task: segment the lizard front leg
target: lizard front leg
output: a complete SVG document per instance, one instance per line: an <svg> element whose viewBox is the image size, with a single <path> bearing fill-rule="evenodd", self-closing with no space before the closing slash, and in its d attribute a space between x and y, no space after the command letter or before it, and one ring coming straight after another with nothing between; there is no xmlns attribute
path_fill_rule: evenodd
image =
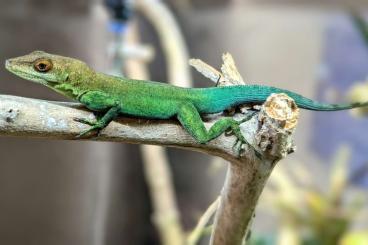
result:
<svg viewBox="0 0 368 245"><path fill-rule="evenodd" d="M81 132L77 137L77 139L93 131L98 130L98 131L104 128L114 119L119 115L120 109L120 103L116 100L115 100L110 96L102 92L97 91L93 91L83 94L78 100L88 108L95 111L108 111L104 115L95 122L82 118L74 118L75 121L90 125L90 128Z"/></svg>

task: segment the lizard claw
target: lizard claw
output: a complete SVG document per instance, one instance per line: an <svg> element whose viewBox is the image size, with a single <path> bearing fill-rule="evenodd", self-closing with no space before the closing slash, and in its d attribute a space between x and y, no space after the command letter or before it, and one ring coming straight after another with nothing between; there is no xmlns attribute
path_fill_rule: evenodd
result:
<svg viewBox="0 0 368 245"><path fill-rule="evenodd" d="M75 136L75 139L79 139L83 137L87 132L84 131L79 134Z"/></svg>
<svg viewBox="0 0 368 245"><path fill-rule="evenodd" d="M80 139L81 138L90 132L92 131L89 129L87 130L85 130L80 133L76 136L75 137L76 139Z"/></svg>

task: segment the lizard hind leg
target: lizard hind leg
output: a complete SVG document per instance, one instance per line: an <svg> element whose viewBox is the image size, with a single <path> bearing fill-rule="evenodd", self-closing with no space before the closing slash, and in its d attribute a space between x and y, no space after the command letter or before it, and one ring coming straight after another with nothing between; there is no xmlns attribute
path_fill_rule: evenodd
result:
<svg viewBox="0 0 368 245"><path fill-rule="evenodd" d="M243 120L240 123L232 118L223 118L219 120L214 124L213 124L209 130L206 129L200 115L194 105L189 103L186 103L180 107L177 115L178 119L183 126L198 142L203 144L208 142L213 139L219 136L227 130L231 130L237 138L237 142L233 145L236 146L240 141L240 144L237 150L238 154L240 154L242 144L246 144L254 150L254 147L249 144L241 133L239 125Z"/></svg>

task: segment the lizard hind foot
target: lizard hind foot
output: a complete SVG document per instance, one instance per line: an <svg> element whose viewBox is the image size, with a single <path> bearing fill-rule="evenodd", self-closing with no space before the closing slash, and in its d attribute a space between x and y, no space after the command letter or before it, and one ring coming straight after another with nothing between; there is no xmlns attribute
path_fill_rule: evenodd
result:
<svg viewBox="0 0 368 245"><path fill-rule="evenodd" d="M229 133L229 132L237 137L237 139L233 147L239 157L241 156L241 155L244 151L243 145L246 145L253 151L257 158L261 159L262 158L262 154L252 145L245 139L241 132L240 128L240 124L241 124L248 121L254 117L257 113L255 110L254 112L248 113L245 118L239 121L237 121L237 124L233 124L230 129L224 134Z"/></svg>
<svg viewBox="0 0 368 245"><path fill-rule="evenodd" d="M233 147L233 149L237 154L239 158L244 152L245 151L243 147L245 145L247 145L249 149L253 151L255 155L258 159L262 159L262 154L252 145L247 141L244 139L240 139L238 138L234 144Z"/></svg>
<svg viewBox="0 0 368 245"><path fill-rule="evenodd" d="M228 129L225 131L225 135L228 136L235 135L239 138L243 136L241 135L240 130L239 128L241 124L250 120L258 113L256 111L248 113L242 120L236 121L237 126L233 125Z"/></svg>

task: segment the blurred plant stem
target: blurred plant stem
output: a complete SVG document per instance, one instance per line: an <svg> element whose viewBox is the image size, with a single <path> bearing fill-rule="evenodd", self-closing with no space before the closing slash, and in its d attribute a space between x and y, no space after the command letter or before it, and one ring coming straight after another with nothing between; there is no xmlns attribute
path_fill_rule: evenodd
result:
<svg viewBox="0 0 368 245"><path fill-rule="evenodd" d="M205 212L200 218L196 226L193 230L189 235L187 241L187 245L196 245L199 241L202 236L206 234L206 230L208 230L208 229L207 225L213 215L216 213L220 200L221 197L219 196L208 208Z"/></svg>
<svg viewBox="0 0 368 245"><path fill-rule="evenodd" d="M164 148L158 146L142 145L141 148L143 159L144 170L153 205L153 221L157 228L163 245L184 245L184 232L180 220L180 213L177 206L174 187L173 183L168 159ZM145 65L142 61L130 58L126 62L125 68L128 77L131 77L136 79L149 80L149 73ZM127 34L126 43L130 45L138 45L139 41L139 36L136 23L130 23L130 27Z"/></svg>
<svg viewBox="0 0 368 245"><path fill-rule="evenodd" d="M192 83L191 75L188 64L189 56L185 42L185 40L177 23L174 16L168 7L160 0L135 0L133 3L135 8L145 16L152 25L157 33L164 52L166 63L168 66L168 78L169 82L178 86L187 87L191 87Z"/></svg>
<svg viewBox="0 0 368 245"><path fill-rule="evenodd" d="M171 173L168 159L164 148L156 146L142 145L141 148L143 157L145 174L150 191L154 209L154 220L159 232L162 244L167 245L180 245L184 244L184 232L180 220L180 213L177 207L175 193L171 177ZM189 57L186 46L179 27L176 22L174 17L168 8L161 1L155 0L137 0L133 2L136 11L141 12L149 21L156 31L164 51L168 73L168 81L178 86L191 87L191 76L187 64ZM138 79L149 80L148 70L142 61L130 60L126 63L127 76ZM136 25L131 25L127 38L127 43L135 45L139 42L139 35Z"/></svg>

